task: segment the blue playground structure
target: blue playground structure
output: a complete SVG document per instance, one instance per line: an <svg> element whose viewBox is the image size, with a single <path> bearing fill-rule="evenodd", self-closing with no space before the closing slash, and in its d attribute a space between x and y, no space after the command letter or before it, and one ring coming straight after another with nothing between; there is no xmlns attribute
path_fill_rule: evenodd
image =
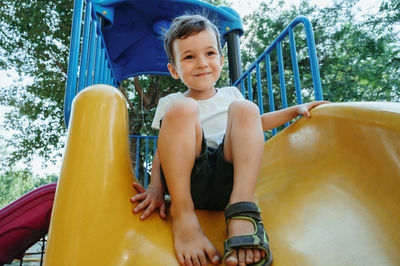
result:
<svg viewBox="0 0 400 266"><path fill-rule="evenodd" d="M323 100L321 84L311 23L304 17L299 17L293 20L249 68L242 74L239 39L243 32L242 22L239 14L229 7L216 7L200 1L187 0L175 1L130 1L114 0L92 1L76 0L74 6L74 14L72 28L68 74L65 98L65 122L68 126L73 98L85 87L95 84L108 84L117 87L123 80L134 76L150 74L161 75L170 75L166 66L168 62L163 48L162 37L163 32L168 28L173 18L188 12L205 14L217 25L222 36L222 45L227 44L231 84L241 87L241 91L245 96L245 87L247 86L249 100L253 100L251 73L256 69L257 91L260 112L263 112L260 66L261 62L265 59L266 66L268 90L268 97L272 112L274 110L271 65L270 67L270 53L276 48L278 58L280 87L283 107L288 107L287 103L282 50L282 41L289 36L295 88L298 103L302 103L301 96L300 74L298 70L294 29L298 24L302 24L305 30L316 100Z"/></svg>
<svg viewBox="0 0 400 266"><path fill-rule="evenodd" d="M140 75L170 75L166 66L168 62L163 47L162 34L169 26L173 18L188 12L205 14L217 25L222 36L222 45L227 44L230 80L233 85L239 87L243 95L253 102L253 89L252 76L256 81L255 89L257 97L256 102L260 108L260 113L264 113L263 101L268 100L270 112L275 110L272 75L277 74L279 78L279 84L282 108L288 107L282 50L282 43L289 38L290 53L297 103L302 103L300 75L298 68L294 28L303 24L306 39L315 96L315 100L323 100L321 84L312 26L309 20L304 17L299 17L293 20L253 63L243 73L240 50L240 36L244 33L241 19L237 12L228 7L217 7L201 1L184 0L180 1L122 1L118 0L96 1L76 0L74 6L74 14L72 27L69 64L64 107L65 123L68 127L73 99L82 89L94 84L108 84L117 88L124 79ZM136 155L135 162L139 162L140 150L142 146L145 150L144 159L143 177L141 181L147 188L151 153L156 150L156 136L137 136L133 135L129 137L136 140ZM279 73L272 73L271 68L271 55L272 51L276 51ZM267 78L266 82L261 80L261 64L265 64L264 70ZM138 178L140 167L136 166L135 174ZM272 135L277 134L277 129L272 129Z"/></svg>
<svg viewBox="0 0 400 266"><path fill-rule="evenodd" d="M324 100L311 22L305 17L296 17L246 70L242 70L240 39L244 32L241 19L237 12L228 7L218 7L196 0L75 0L64 108L65 123L68 133L59 182L33 191L0 211L0 264L9 263L15 258L20 258L27 248L46 234L50 223L49 240L46 251L45 265L177 265L173 244L170 216L164 221L154 214L143 222L131 213L132 206L128 199L135 193L130 183L137 177L142 176L144 185L148 183L152 155L156 148L157 136L128 136L126 100L117 88L123 80L140 75L169 75L161 36L170 25L173 18L186 13L199 13L208 17L219 28L223 45L227 47L230 83L238 88L246 98L258 104L261 113L290 106L287 96L292 90L297 104L303 103L304 86L302 77L307 73L300 73L295 41L306 43L312 78L313 96L307 91L307 99ZM400 261L400 153L400 107L398 103L341 103L324 105L312 110L312 119L301 118L283 130L274 129L265 144L264 155L255 194L270 240L275 265L398 265ZM226 228L223 213L200 210L196 212L203 230L215 247L221 252ZM130 158L129 139L136 140L136 158ZM290 51L291 69L284 65L284 51ZM272 61L277 61L277 71L273 72ZM139 162L141 162L144 173L139 173ZM280 103L276 103L276 94L280 96ZM131 161L137 162L134 170Z"/></svg>

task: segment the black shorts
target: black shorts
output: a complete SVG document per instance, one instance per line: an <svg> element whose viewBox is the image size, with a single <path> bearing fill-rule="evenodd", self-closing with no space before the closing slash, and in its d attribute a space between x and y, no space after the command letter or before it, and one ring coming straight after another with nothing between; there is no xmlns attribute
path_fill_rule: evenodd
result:
<svg viewBox="0 0 400 266"><path fill-rule="evenodd" d="M205 138L203 136L201 153L195 160L194 166L191 173L191 194L194 205L196 209L220 210L224 210L229 201L233 186L233 164L225 160L223 152L223 141L217 149L207 146ZM161 166L161 180L165 190L169 194L168 189Z"/></svg>

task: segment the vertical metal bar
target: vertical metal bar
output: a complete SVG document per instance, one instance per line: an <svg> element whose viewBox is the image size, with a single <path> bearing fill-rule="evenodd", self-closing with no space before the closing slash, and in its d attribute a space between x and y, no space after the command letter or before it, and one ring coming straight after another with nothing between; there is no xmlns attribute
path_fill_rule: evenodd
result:
<svg viewBox="0 0 400 266"><path fill-rule="evenodd" d="M256 65L256 70L257 86L258 104L260 112L260 114L262 114L264 113L263 108L262 91L261 82L260 65L258 62Z"/></svg>
<svg viewBox="0 0 400 266"><path fill-rule="evenodd" d="M148 152L149 142L149 138L147 137L145 137L145 165L146 165L144 169L145 169L145 175L144 186L147 190L148 184Z"/></svg>
<svg viewBox="0 0 400 266"><path fill-rule="evenodd" d="M269 99L270 111L271 112L275 111L274 97L273 92L273 88L272 77L270 59L270 54L267 54L265 59L266 65L267 79L268 95ZM272 134L275 135L277 134L277 129L275 128L272 130Z"/></svg>
<svg viewBox="0 0 400 266"><path fill-rule="evenodd" d="M281 42L278 42L277 45L278 66L279 72L279 76L281 92L282 105L282 109L284 109L288 107L287 100L285 83L284 66L283 62L282 49ZM289 124L290 123L285 123L285 126L286 128Z"/></svg>
<svg viewBox="0 0 400 266"><path fill-rule="evenodd" d="M299 74L298 64L295 41L293 29L289 29L289 39L291 55L293 72L294 83L297 101L297 104L302 104L302 100L301 89Z"/></svg>
<svg viewBox="0 0 400 266"><path fill-rule="evenodd" d="M306 37L308 49L308 54L309 52L311 70L312 74L315 97L316 100L323 100L323 97L321 84L320 75L316 53L315 43L314 38L314 36L311 23L308 19L304 19L303 22L305 29L306 33Z"/></svg>
<svg viewBox="0 0 400 266"><path fill-rule="evenodd" d="M242 73L242 67L240 48L240 39L239 32L237 31L231 31L225 36L224 37L227 42L229 66L230 85L231 83L231 85L239 78Z"/></svg>
<svg viewBox="0 0 400 266"><path fill-rule="evenodd" d="M153 137L153 163L154 161L155 156L157 149L157 137ZM153 164L152 162L152 166L153 168ZM150 181L151 183L151 180Z"/></svg>
<svg viewBox="0 0 400 266"><path fill-rule="evenodd" d="M91 15L92 1L87 1L86 5L84 23L83 29L82 48L81 52L80 71L78 83L78 92L80 92L85 87L85 83L87 70L87 62L88 54L89 40L90 42L89 37L91 22Z"/></svg>
<svg viewBox="0 0 400 266"><path fill-rule="evenodd" d="M108 84L108 74L109 70L108 65L108 59L106 59L106 62L104 70L103 79L104 79L103 82L104 84Z"/></svg>
<svg viewBox="0 0 400 266"><path fill-rule="evenodd" d="M107 80L108 64L108 60L105 56L104 69L103 67L102 79L102 83L105 84L106 84ZM104 50L105 52L105 47Z"/></svg>
<svg viewBox="0 0 400 266"><path fill-rule="evenodd" d="M108 74L109 70L108 65L108 59L106 59L105 67L104 70L104 74L103 79L104 79L103 83L106 84L108 84Z"/></svg>
<svg viewBox="0 0 400 266"><path fill-rule="evenodd" d="M251 72L249 71L247 75L248 87L248 99L251 101L253 101L253 97L252 93L253 95L252 87Z"/></svg>
<svg viewBox="0 0 400 266"><path fill-rule="evenodd" d="M77 76L77 71L79 56L79 48L80 44L82 16L84 0L76 0L74 3L73 19L72 26L70 47L68 68L67 75L67 81L65 93L64 110L64 114L65 126L68 128L69 121L71 109L72 101L76 94Z"/></svg>
<svg viewBox="0 0 400 266"><path fill-rule="evenodd" d="M107 84L112 85L111 80L111 65L110 68L108 72L107 79Z"/></svg>
<svg viewBox="0 0 400 266"><path fill-rule="evenodd" d="M40 266L44 265L43 264L43 260L45 251L45 247L46 243L45 236L43 236L41 240L42 240L41 253Z"/></svg>
<svg viewBox="0 0 400 266"><path fill-rule="evenodd" d="M245 97L245 87L244 78L242 78L241 81L241 86L240 84L241 88L240 87L241 91L241 92L244 97Z"/></svg>
<svg viewBox="0 0 400 266"><path fill-rule="evenodd" d="M92 16L92 20L90 32L90 42L89 53L88 66L86 75L86 79L85 86L89 86L93 84L93 71L95 58L96 48L96 36L97 22Z"/></svg>
<svg viewBox="0 0 400 266"><path fill-rule="evenodd" d="M106 54L105 54L105 60L103 72L103 79L102 83L105 84L107 83L107 74L109 70L108 67L108 58L106 56ZM106 48L104 46L104 50L105 52L106 53Z"/></svg>
<svg viewBox="0 0 400 266"><path fill-rule="evenodd" d="M135 176L138 181L139 181L139 157L140 141L140 137L136 137L137 144L136 147L136 167Z"/></svg>
<svg viewBox="0 0 400 266"><path fill-rule="evenodd" d="M101 47L100 63L99 76L99 82L97 83L102 84L103 82L104 73L105 61L105 51L104 49L106 48Z"/></svg>
<svg viewBox="0 0 400 266"><path fill-rule="evenodd" d="M109 78L110 70L107 66L105 76L105 84L108 84L109 86Z"/></svg>
<svg viewBox="0 0 400 266"><path fill-rule="evenodd" d="M93 84L99 84L99 80L101 63L101 37L97 31L96 49L96 53L95 68L94 73Z"/></svg>

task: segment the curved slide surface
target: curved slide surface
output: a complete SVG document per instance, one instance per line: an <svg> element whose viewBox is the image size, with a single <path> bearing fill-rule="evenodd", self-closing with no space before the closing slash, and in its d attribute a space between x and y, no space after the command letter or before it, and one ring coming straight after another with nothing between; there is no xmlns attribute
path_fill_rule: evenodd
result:
<svg viewBox="0 0 400 266"><path fill-rule="evenodd" d="M25 251L47 233L48 231L55 192L57 183L45 185L26 194L17 200L0 210L0 265L7 263L11 263L13 259L23 257Z"/></svg>
<svg viewBox="0 0 400 266"><path fill-rule="evenodd" d="M302 118L267 142L256 194L270 239L275 265L398 265L400 260L400 107L397 103L362 103L358 104L330 104L319 107L312 111L312 119ZM46 255L46 265L178 265L174 253L170 217L163 221L156 213L145 221L132 214L129 198L135 193L131 185L134 178L129 159L127 111L124 97L114 88L96 85L84 90L75 98L61 173L56 195ZM226 231L222 212L198 211L199 219L205 233L222 254Z"/></svg>

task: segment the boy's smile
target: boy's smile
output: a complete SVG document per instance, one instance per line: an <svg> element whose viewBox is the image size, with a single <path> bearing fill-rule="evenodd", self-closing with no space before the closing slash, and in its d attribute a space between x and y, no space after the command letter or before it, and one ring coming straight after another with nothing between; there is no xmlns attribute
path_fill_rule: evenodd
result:
<svg viewBox="0 0 400 266"><path fill-rule="evenodd" d="M214 32L210 30L205 30L198 33L195 33L183 39L177 39L173 42L174 66L170 63L168 64L168 68L173 78L177 79L181 78L182 82L189 88L185 95L198 100L207 99L214 95L214 84L219 79L223 62L223 56L219 54L217 40Z"/></svg>

